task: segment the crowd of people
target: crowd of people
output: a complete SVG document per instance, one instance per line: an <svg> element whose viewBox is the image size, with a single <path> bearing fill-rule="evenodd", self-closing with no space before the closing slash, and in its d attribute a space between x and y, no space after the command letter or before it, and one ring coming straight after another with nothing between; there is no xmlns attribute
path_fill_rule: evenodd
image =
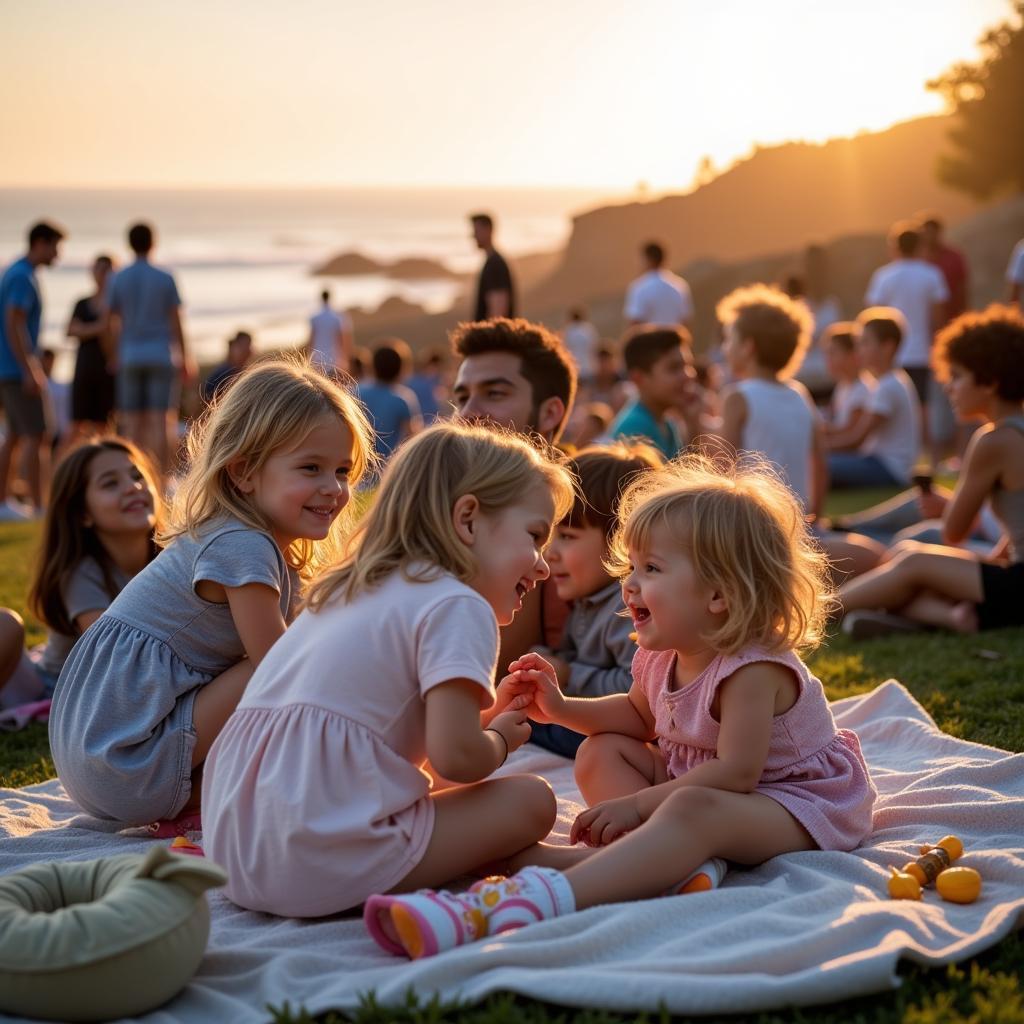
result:
<svg viewBox="0 0 1024 1024"><path fill-rule="evenodd" d="M164 837L201 833L207 854L228 868L228 896L246 908L302 918L364 907L368 931L385 951L415 957L602 902L655 897L718 884L727 862L753 865L790 850L852 850L869 834L875 793L854 732L836 728L821 685L800 658L837 618L855 636L934 627L966 632L1024 623L1024 414L1024 242L1011 259L1008 304L967 312L964 261L944 244L937 218L893 229L891 262L877 271L853 320L827 319L819 291L752 282L718 301L719 345L699 359L692 339L693 297L657 242L643 246L643 275L627 290L621 339L605 342L577 308L561 334L517 316L515 286L488 214L473 215L474 238L485 254L475 317L452 331L449 349L413 354L401 338L384 339L365 353L325 291L302 354L254 360L252 334L239 330L202 392L207 407L178 440L179 385L196 380L173 276L151 264L153 229L134 224L129 267L98 257L94 292L76 305L67 333L79 341L69 443L48 482L48 384L38 353L41 302L33 270L55 260L63 232L47 222L31 228L28 252L0 280L0 392L8 425L0 455L0 494L9 519L43 511L41 555L27 604L50 631L43 650L26 651L19 616L0 614L0 716L9 728L48 713L52 758L68 795L89 815ZM526 741L573 759L585 803L565 847L545 843L556 814L550 786L536 775L488 776ZM830 486L914 488L853 520L830 522L823 513ZM813 350L832 385L815 395L798 378ZM438 887L482 867L500 874L457 894ZM942 490L931 476L952 456L960 467L954 489ZM986 511L996 545L982 553L964 543L985 527ZM20 474L31 506L12 504L6 487ZM949 412L973 431L961 452ZM114 411L124 437L107 433Z"/></svg>

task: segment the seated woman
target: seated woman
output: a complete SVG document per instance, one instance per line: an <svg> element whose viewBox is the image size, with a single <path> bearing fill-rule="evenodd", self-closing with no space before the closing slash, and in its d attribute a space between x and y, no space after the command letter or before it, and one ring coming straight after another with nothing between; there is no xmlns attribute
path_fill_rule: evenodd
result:
<svg viewBox="0 0 1024 1024"><path fill-rule="evenodd" d="M1003 529L1003 542L988 560L954 547L905 542L896 548L892 560L843 585L839 592L847 632L862 637L898 628L900 622L873 616L872 611L894 612L913 623L966 632L1024 624L1024 605L1019 596L1024 590L1024 316L1010 307L991 306L984 314L965 314L951 323L938 337L935 358L957 415L962 421L981 416L986 422L971 439L957 486L943 513L943 540L956 545L969 535L986 498Z"/></svg>

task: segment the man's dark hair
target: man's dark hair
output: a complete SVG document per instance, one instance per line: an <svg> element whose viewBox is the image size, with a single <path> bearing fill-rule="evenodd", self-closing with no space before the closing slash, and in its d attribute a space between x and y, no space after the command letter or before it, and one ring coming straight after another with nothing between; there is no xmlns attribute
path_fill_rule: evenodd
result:
<svg viewBox="0 0 1024 1024"><path fill-rule="evenodd" d="M61 241L65 236L65 232L53 223L48 221L41 221L34 224L30 229L28 235L28 243L30 248L40 241L51 243L55 243Z"/></svg>
<svg viewBox="0 0 1024 1024"><path fill-rule="evenodd" d="M477 212L470 215L470 222L475 225L479 224L484 226L493 231L494 224L494 220L491 214L484 212Z"/></svg>
<svg viewBox="0 0 1024 1024"><path fill-rule="evenodd" d="M128 232L128 243L133 252L139 255L145 255L153 249L153 229L148 223L140 222L131 226Z"/></svg>
<svg viewBox="0 0 1024 1024"><path fill-rule="evenodd" d="M904 221L894 225L890 233L890 238L894 241L896 249L902 257L911 257L916 254L921 242L920 234L915 225Z"/></svg>
<svg viewBox="0 0 1024 1024"><path fill-rule="evenodd" d="M648 262L655 266L661 266L665 260L665 250L662 244L652 241L645 244L642 249L643 255Z"/></svg>
<svg viewBox="0 0 1024 1024"><path fill-rule="evenodd" d="M607 445L594 446L583 449L568 463L568 467L579 482L573 507L566 520L567 525L576 529L595 527L604 531L606 541L610 540L618 524L617 516L619 500L627 484L639 474L661 467L664 461L657 450L644 443L613 442Z"/></svg>
<svg viewBox="0 0 1024 1024"><path fill-rule="evenodd" d="M576 390L576 365L558 337L543 326L524 319L496 318L492 320L460 323L450 335L453 352L462 358L494 352L505 352L520 358L520 373L530 383L534 410L548 398L557 397L561 399L565 408L564 416L556 431L556 436L561 430L571 410Z"/></svg>
<svg viewBox="0 0 1024 1024"><path fill-rule="evenodd" d="M957 364L970 372L980 386L994 386L996 395L1005 402L1019 403L1024 401L1024 315L1013 307L1002 305L992 305L982 313L966 313L956 318L937 335L933 358L940 377L948 377L950 364Z"/></svg>
<svg viewBox="0 0 1024 1024"><path fill-rule="evenodd" d="M321 293L321 300L325 303L329 302L330 298L330 294L329 290L325 289Z"/></svg>
<svg viewBox="0 0 1024 1024"><path fill-rule="evenodd" d="M856 324L848 321L837 321L826 327L822 334L821 345L833 344L845 352L852 352L855 345Z"/></svg>
<svg viewBox="0 0 1024 1024"><path fill-rule="evenodd" d="M105 254L100 254L95 257L94 264L104 265L108 269L112 269L114 264L113 258L109 255L104 253Z"/></svg>
<svg viewBox="0 0 1024 1024"><path fill-rule="evenodd" d="M374 349L372 357L373 374L375 379L381 383L390 384L395 382L402 376L403 372L411 363L411 353L407 344L399 339L392 339L379 345Z"/></svg>
<svg viewBox="0 0 1024 1024"><path fill-rule="evenodd" d="M900 323L893 317L874 315L870 309L858 316L857 323L861 329L870 328L875 337L880 341L891 344L895 347L899 346L903 339L903 329Z"/></svg>
<svg viewBox="0 0 1024 1024"><path fill-rule="evenodd" d="M639 325L628 330L623 339L623 360L627 371L637 370L649 373L654 365L663 355L682 346L688 352L691 348L691 339L688 331L681 327L652 327L648 325Z"/></svg>

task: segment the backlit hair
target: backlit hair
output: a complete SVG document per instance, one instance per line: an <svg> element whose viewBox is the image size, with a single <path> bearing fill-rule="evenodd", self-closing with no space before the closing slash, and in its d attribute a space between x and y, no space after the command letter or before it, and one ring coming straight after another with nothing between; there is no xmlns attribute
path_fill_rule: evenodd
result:
<svg viewBox="0 0 1024 1024"><path fill-rule="evenodd" d="M736 289L721 299L716 308L717 317L723 325L733 324L737 340L749 340L753 343L757 363L782 378L790 376L800 364L811 339L814 319L804 303L791 298L777 288L759 283Z"/></svg>
<svg viewBox="0 0 1024 1024"><path fill-rule="evenodd" d="M637 475L662 466L664 461L659 451L644 443L627 443L616 441L606 445L594 445L577 452L568 465L578 480L578 494L564 525L578 529L589 527L601 529L609 541L618 525L617 513L619 502L627 486Z"/></svg>
<svg viewBox="0 0 1024 1024"><path fill-rule="evenodd" d="M310 586L307 605L315 611L338 593L347 602L399 570L408 581L427 582L446 572L465 582L474 577L478 566L472 551L458 536L452 519L455 502L466 494L475 496L484 515L495 515L522 502L529 490L542 486L551 492L554 505L554 522L561 520L574 501L574 480L553 450L547 455L517 433L453 422L437 423L404 444L388 464L373 504L345 543L343 559Z"/></svg>
<svg viewBox="0 0 1024 1024"><path fill-rule="evenodd" d="M92 558L100 568L104 588L112 601L118 592L114 581L115 563L92 526L87 526L88 511L86 501L92 463L101 454L109 451L123 453L141 473L153 498L153 507L157 530L161 525L163 510L156 474L147 455L127 439L116 436L104 436L77 446L67 453L55 467L52 478L49 501L43 525L41 546L38 562L28 595L28 607L39 620L57 632L69 636L77 636L78 630L70 618L62 592L72 572L87 558ZM149 555L155 557L159 549L151 539Z"/></svg>
<svg viewBox="0 0 1024 1024"><path fill-rule="evenodd" d="M661 470L646 474L629 486L619 506L620 527L613 540L608 568L613 575L624 577L630 573L629 550L648 551L656 530L691 558L698 581L723 596L728 610L720 627L702 639L716 652L729 655L751 647L773 652L814 646L821 641L825 620L835 598L828 577L826 556L811 538L800 503L766 461L750 458L737 465L687 453Z"/></svg>
<svg viewBox="0 0 1024 1024"><path fill-rule="evenodd" d="M221 392L187 438L190 469L174 497L168 528L157 537L162 546L184 533L195 536L204 525L222 517L233 517L256 529L271 531L271 525L249 497L237 488L227 467L235 462L238 478L260 471L271 456L282 449L298 446L325 415L334 414L351 431L353 439L350 484L356 485L373 459L372 432L362 407L349 392L299 358L266 360L253 363L240 373L230 388ZM325 541L296 540L284 554L291 565L305 576L323 565L338 548L338 538L352 518L352 503L336 518Z"/></svg>
<svg viewBox="0 0 1024 1024"><path fill-rule="evenodd" d="M933 352L933 362L939 379L945 381L950 376L949 367L954 363L969 371L978 385L993 386L997 396L1004 401L1016 403L1024 401L1024 314L1011 306L994 304L981 313L965 313L955 319L938 334Z"/></svg>

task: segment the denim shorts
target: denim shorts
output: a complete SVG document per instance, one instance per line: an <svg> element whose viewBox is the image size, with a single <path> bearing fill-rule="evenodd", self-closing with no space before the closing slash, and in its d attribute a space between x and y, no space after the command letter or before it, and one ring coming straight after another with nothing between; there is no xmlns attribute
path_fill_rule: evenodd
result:
<svg viewBox="0 0 1024 1024"><path fill-rule="evenodd" d="M179 369L173 366L159 365L123 366L118 370L116 386L118 410L122 412L139 412L153 410L169 410L177 407L180 397Z"/></svg>

